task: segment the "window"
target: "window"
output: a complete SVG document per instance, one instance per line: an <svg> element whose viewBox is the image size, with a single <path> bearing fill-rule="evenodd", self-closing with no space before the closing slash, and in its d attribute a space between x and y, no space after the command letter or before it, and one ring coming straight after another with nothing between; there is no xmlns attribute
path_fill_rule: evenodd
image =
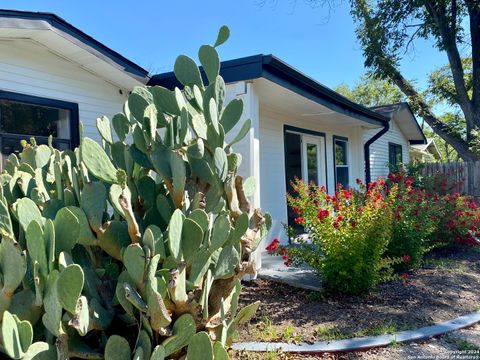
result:
<svg viewBox="0 0 480 360"><path fill-rule="evenodd" d="M36 140L38 144L47 144L49 135L52 135L54 146L61 150L69 149L78 145L79 138L78 127L78 106L77 104L43 98L8 92L0 91L0 147L2 158L2 165L8 155L12 153L17 153L21 151L20 141L23 139L28 140L33 136Z"/></svg>
<svg viewBox="0 0 480 360"><path fill-rule="evenodd" d="M402 163L403 160L402 155L402 146L398 144L393 143L389 143L389 164L393 166L397 166Z"/></svg>
<svg viewBox="0 0 480 360"><path fill-rule="evenodd" d="M343 137L333 136L334 148L334 155L335 177L335 184L341 184L343 188L349 188L349 170L348 147L348 139Z"/></svg>

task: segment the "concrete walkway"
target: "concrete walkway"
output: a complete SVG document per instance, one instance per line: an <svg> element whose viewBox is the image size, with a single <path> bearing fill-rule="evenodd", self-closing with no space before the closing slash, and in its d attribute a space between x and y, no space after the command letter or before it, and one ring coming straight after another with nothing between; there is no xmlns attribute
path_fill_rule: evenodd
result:
<svg viewBox="0 0 480 360"><path fill-rule="evenodd" d="M321 289L322 285L320 280L313 271L313 270L307 267L294 267L292 266L288 267L284 265L284 260L279 256L271 256L266 253L262 253L262 267L258 272L258 277L265 279L283 283L293 286L309 290L313 290L317 291Z"/></svg>

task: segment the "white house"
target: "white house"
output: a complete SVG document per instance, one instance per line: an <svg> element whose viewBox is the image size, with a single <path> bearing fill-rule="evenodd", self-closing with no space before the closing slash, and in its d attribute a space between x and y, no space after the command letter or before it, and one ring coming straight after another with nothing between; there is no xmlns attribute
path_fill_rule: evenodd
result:
<svg viewBox="0 0 480 360"><path fill-rule="evenodd" d="M221 74L228 85L228 98L242 98L245 105L244 117L252 120L252 128L248 137L235 147L242 153L243 159L241 173L245 176L254 176L257 180L257 190L254 201L262 209L271 213L274 221L269 239L277 237L283 242L288 241L283 224L293 224L294 214L287 208L285 194L290 188L289 183L296 176L325 186L332 193L339 182L345 187L354 186L357 178L365 180L387 175L389 158L394 151L396 161L407 163L409 159L409 144L424 142L425 138L408 105L394 105L395 110L382 108L368 109L349 100L288 65L272 55L258 55L224 62L221 67ZM179 85L172 72L152 76L149 84L173 88Z"/></svg>
<svg viewBox="0 0 480 360"><path fill-rule="evenodd" d="M396 165L400 163L407 164L411 162L411 153L418 147L422 147L427 144L427 140L411 108L405 101L400 103L373 107L371 109L389 118L389 130L374 142L370 147L370 163L371 179L375 179L380 176L385 178L388 174L389 170L389 164ZM366 131L364 135L364 141L366 142L374 135L373 131Z"/></svg>
<svg viewBox="0 0 480 360"><path fill-rule="evenodd" d="M19 150L20 139L35 136L38 142L46 142L48 135L53 134L55 144L61 148L75 147L79 140L79 118L83 122L85 135L99 139L95 122L100 113L110 116L120 111L130 91L134 86L144 84L148 81L148 72L68 23L54 14L4 10L0 10L0 148L3 156Z"/></svg>
<svg viewBox="0 0 480 360"><path fill-rule="evenodd" d="M248 135L236 148L243 156L241 172L245 177L254 176L257 182L253 203L272 214L274 222L270 236L287 241L283 225L292 222L292 215L287 208L285 198L290 182L295 176L324 185L332 193L337 183L353 187L356 179L367 179L386 174L386 166L390 144L400 145L401 161L408 162L408 143L424 142L424 137L410 110L410 116L403 105L391 112L379 108L369 109L347 99L271 55L257 55L221 63L221 74L226 80L229 99L240 98L244 100L244 117L252 119L252 127ZM160 74L149 77L148 72L53 14L0 10L0 145L2 156L19 149L19 139L35 136L39 142L46 141L47 136L53 132L55 143L62 148L75 147L79 140L79 118L84 123L85 135L99 139L95 126L95 119L101 115L111 116L120 110L129 92L134 86L144 84L173 88L177 83L172 73Z"/></svg>

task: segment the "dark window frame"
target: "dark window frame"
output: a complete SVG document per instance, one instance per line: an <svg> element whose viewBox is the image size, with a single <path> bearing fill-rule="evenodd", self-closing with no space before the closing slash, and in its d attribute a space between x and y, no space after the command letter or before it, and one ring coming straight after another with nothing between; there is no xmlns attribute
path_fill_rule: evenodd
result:
<svg viewBox="0 0 480 360"><path fill-rule="evenodd" d="M54 139L54 142L64 143L69 142L71 150L79 146L80 141L79 126L79 108L78 103L76 103L59 100L12 92L8 91L0 90L0 100L6 100L29 105L35 105L67 110L70 114L69 120L70 124L70 138L69 140L57 138ZM24 139L27 137L33 137L37 139L42 139L45 143L47 139L43 136L37 136L34 134L20 134L0 132L0 141L4 137L14 138L19 140Z"/></svg>
<svg viewBox="0 0 480 360"><path fill-rule="evenodd" d="M403 147L402 145L397 143L389 142L388 145L388 159L389 165L396 166L397 166L402 163L403 163ZM396 153L399 149L400 159L400 160L398 163ZM395 162L393 163L391 162L392 158L394 158ZM392 154L392 151L395 151L395 154Z"/></svg>
<svg viewBox="0 0 480 360"><path fill-rule="evenodd" d="M285 156L287 150L286 146L285 137L287 132L315 136L324 138L324 152L325 160L324 158L325 164L325 171L326 183L325 185L328 193L328 171L327 162L326 139L326 133L312 130L306 129L284 124L283 129L284 154L285 180L287 177L286 169L287 167L287 160ZM286 184L286 189L288 192L288 184Z"/></svg>
<svg viewBox="0 0 480 360"><path fill-rule="evenodd" d="M346 137L335 135L332 136L333 152L334 176L335 185L334 183L334 185L336 190L337 184L338 186L337 175L337 166L341 166L342 167L347 168L348 179L348 183L346 187L347 188L351 187L350 186L350 169L349 148L349 139ZM337 165L336 162L336 153L335 149L336 141L341 141L345 143L346 143L346 165Z"/></svg>

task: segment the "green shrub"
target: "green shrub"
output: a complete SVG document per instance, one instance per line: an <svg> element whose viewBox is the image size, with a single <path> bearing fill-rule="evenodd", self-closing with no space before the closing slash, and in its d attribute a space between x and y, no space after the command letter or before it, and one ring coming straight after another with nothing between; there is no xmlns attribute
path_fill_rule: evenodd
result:
<svg viewBox="0 0 480 360"><path fill-rule="evenodd" d="M185 89L172 91L159 87L138 87L133 90L122 112L112 118L117 140L112 135L109 118L96 119L103 146L88 138L82 138L79 150L62 152L50 146L24 143L20 158L10 154L4 173L0 175L0 279L1 352L12 358L66 359L70 357L96 359L159 359L170 358L227 359L226 349L236 335L236 327L250 318L260 304L255 303L238 310L241 277L256 270L250 255L266 234L272 219L251 206L247 196L253 188L243 189L243 179L236 173L242 157L232 150L232 145L243 138L251 127L247 120L230 143L226 143L225 136L240 121L243 105L239 99L224 105L225 85L219 74L219 60L215 47L205 45L200 48L199 56L209 83L205 86L195 61L185 56L177 57L174 72ZM228 38L228 28L221 28L216 46Z"/></svg>
<svg viewBox="0 0 480 360"><path fill-rule="evenodd" d="M405 172L401 171L395 174L390 174L387 183L387 190L394 185L397 193L392 204L392 210L394 215L392 219L392 235L387 248L387 255L393 258L398 258L402 260L395 265L396 270L401 271L420 267L424 254L429 251L432 245L429 241L439 223L436 216L437 207L425 191L414 186L414 178L406 176Z"/></svg>
<svg viewBox="0 0 480 360"><path fill-rule="evenodd" d="M303 243L299 248L280 248L287 262L300 263L307 263L322 277L329 288L340 292L356 294L366 292L376 285L381 278L389 276L391 261L383 257L391 235L391 204L394 200L397 191L393 188L386 196L383 192L383 184L375 182L369 185L368 189L362 186L360 190L345 190L339 189L334 196L329 196L324 187L317 187L298 180L293 184L296 194L288 197L288 203L298 215L296 222L305 227L311 238L312 245Z"/></svg>

